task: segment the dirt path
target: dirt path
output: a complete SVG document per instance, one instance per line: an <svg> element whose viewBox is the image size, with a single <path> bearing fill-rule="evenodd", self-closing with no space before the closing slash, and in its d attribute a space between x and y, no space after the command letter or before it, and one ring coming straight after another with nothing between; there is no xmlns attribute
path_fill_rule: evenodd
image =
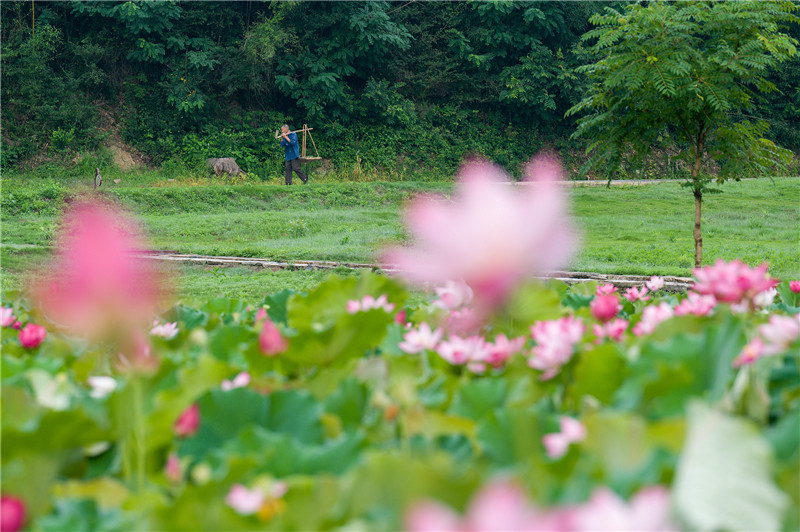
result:
<svg viewBox="0 0 800 532"><path fill-rule="evenodd" d="M170 252L155 251L141 256L157 260L213 266L246 266L274 271L303 269L308 270L359 269L379 270L388 273L399 273L399 269L383 268L375 264L363 263L308 260L278 261L262 258L199 255ZM633 286L641 286L651 277L638 275L623 275L583 272L556 271L537 278L546 279L550 278L563 281L570 284L594 281L613 284L621 289ZM676 292L686 291L693 283L693 279L685 277L664 276L666 290Z"/></svg>

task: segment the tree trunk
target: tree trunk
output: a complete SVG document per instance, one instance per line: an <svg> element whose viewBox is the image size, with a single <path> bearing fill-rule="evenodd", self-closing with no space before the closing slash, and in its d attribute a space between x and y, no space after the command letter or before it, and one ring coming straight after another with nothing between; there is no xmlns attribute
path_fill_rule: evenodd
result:
<svg viewBox="0 0 800 532"><path fill-rule="evenodd" d="M695 203L695 216L694 229L695 251L695 268L701 267L702 255L702 244L701 221L702 197L702 191L698 189L694 191Z"/></svg>

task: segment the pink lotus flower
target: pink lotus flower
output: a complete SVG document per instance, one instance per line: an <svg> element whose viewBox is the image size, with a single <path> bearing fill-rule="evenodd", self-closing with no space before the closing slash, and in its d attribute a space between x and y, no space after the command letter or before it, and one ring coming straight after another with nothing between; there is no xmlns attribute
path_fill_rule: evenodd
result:
<svg viewBox="0 0 800 532"><path fill-rule="evenodd" d="M716 307L717 302L713 295L701 295L692 291L688 292L687 297L676 306L674 310L677 316L691 315L700 316L706 316Z"/></svg>
<svg viewBox="0 0 800 532"><path fill-rule="evenodd" d="M47 335L47 331L44 327L29 322L19 333L19 340L22 346L30 349L38 347L44 340Z"/></svg>
<svg viewBox="0 0 800 532"><path fill-rule="evenodd" d="M21 321L18 321L18 320L14 322L11 327L16 330L20 330L22 329L22 325Z"/></svg>
<svg viewBox="0 0 800 532"><path fill-rule="evenodd" d="M577 420L566 416L561 416L559 420L560 432L548 434L541 439L548 455L552 459L558 459L565 455L570 444L584 440L586 436L586 429L584 425Z"/></svg>
<svg viewBox="0 0 800 532"><path fill-rule="evenodd" d="M568 259L576 241L570 220L567 216L564 193L555 181L560 178L561 168L552 159L537 157L527 168L527 180L536 182L524 187L508 187L508 177L500 168L487 162L471 163L462 169L458 190L452 202L424 198L416 200L406 212L406 224L416 241L416 248L396 247L387 251L383 258L384 264L393 265L412 281L442 283L452 279L462 279L474 291L476 308L490 310L503 303L518 283L528 277L560 266Z"/></svg>
<svg viewBox="0 0 800 532"><path fill-rule="evenodd" d="M0 499L0 532L17 532L23 529L26 518L27 510L24 501L16 497L3 495Z"/></svg>
<svg viewBox="0 0 800 532"><path fill-rule="evenodd" d="M452 365L462 365L471 362L482 362L486 356L487 348L484 339L478 336L472 336L467 338L463 338L454 335L449 337L448 340L440 342L436 349L438 355Z"/></svg>
<svg viewBox="0 0 800 532"><path fill-rule="evenodd" d="M774 300L777 294L777 290L774 288L770 288L756 294L752 299L753 306L756 308L761 309L769 307L774 303Z"/></svg>
<svg viewBox="0 0 800 532"><path fill-rule="evenodd" d="M445 321L445 328L449 333L463 336L476 333L482 327L482 318L472 307L465 307L458 310L451 310Z"/></svg>
<svg viewBox="0 0 800 532"><path fill-rule="evenodd" d="M223 380L220 388L224 391L229 391L236 388L239 388L248 386L251 380L249 372L240 372L231 380Z"/></svg>
<svg viewBox="0 0 800 532"><path fill-rule="evenodd" d="M626 320L618 318L602 325L598 324L593 324L593 331L597 339L594 343L601 343L605 338L609 338L617 342L621 341L623 336L627 329L629 322Z"/></svg>
<svg viewBox="0 0 800 532"><path fill-rule="evenodd" d="M420 324L418 329L412 329L405 333L404 338L398 345L403 352L410 354L415 354L425 350L434 350L441 339L443 333L440 327L432 331L430 325L424 322Z"/></svg>
<svg viewBox="0 0 800 532"><path fill-rule="evenodd" d="M767 324L762 325L758 328L758 332L765 341L763 348L763 355L771 355L780 354L789 350L791 346L800 336L800 314L789 316L783 316L772 314Z"/></svg>
<svg viewBox="0 0 800 532"><path fill-rule="evenodd" d="M764 341L759 337L757 337L745 345L742 351L732 363L733 368L737 368L745 365L749 365L765 355L764 348Z"/></svg>
<svg viewBox="0 0 800 532"><path fill-rule="evenodd" d="M16 320L16 319L13 313L13 309L9 307L2 307L0 310L0 326L4 327L8 327L12 325Z"/></svg>
<svg viewBox="0 0 800 532"><path fill-rule="evenodd" d="M259 338L259 345L262 353L268 356L275 356L282 353L288 349L289 341L281 333L277 326L267 318L263 322L262 329Z"/></svg>
<svg viewBox="0 0 800 532"><path fill-rule="evenodd" d="M348 301L347 308L348 313L353 314L358 312L367 311L375 309L381 309L388 313L392 312L396 308L394 304L388 302L388 297L384 294L377 298L377 299L370 295L364 296L361 301L353 300Z"/></svg>
<svg viewBox="0 0 800 532"><path fill-rule="evenodd" d="M642 313L641 321L634 326L633 333L637 336L641 336L652 333L660 323L674 316L674 311L665 301L657 305L652 305L645 307Z"/></svg>
<svg viewBox="0 0 800 532"><path fill-rule="evenodd" d="M665 283L663 277L657 276L652 276L649 281L645 282L645 287L651 292L655 292L663 288Z"/></svg>
<svg viewBox="0 0 800 532"><path fill-rule="evenodd" d="M494 343L489 343L485 344L487 350L484 361L492 367L497 368L501 366L516 353L522 349L526 340L524 337L520 337L509 339L503 334L499 334L495 339Z"/></svg>
<svg viewBox="0 0 800 532"><path fill-rule="evenodd" d="M143 375L151 375L156 372L160 364L159 360L152 351L148 338L140 331L135 330L126 341L122 349L118 354L117 363L117 367L120 372Z"/></svg>
<svg viewBox="0 0 800 532"><path fill-rule="evenodd" d="M112 206L98 203L82 202L69 209L63 220L63 229L59 236L55 261L48 269L51 274L48 281L35 286L33 291L49 319L78 333L92 335L123 331L149 323L164 298L164 285L157 272L154 261L136 255L146 248L132 220L125 217Z"/></svg>
<svg viewBox="0 0 800 532"><path fill-rule="evenodd" d="M585 329L584 325L579 318L571 317L567 317L556 320L536 322L531 328L532 336L537 344L532 351L532 355L527 362L530 367L545 371L540 379L545 380L552 378L559 369L571 359L575 348L582 338Z"/></svg>
<svg viewBox="0 0 800 532"><path fill-rule="evenodd" d="M268 315L266 310L262 307L257 310L257 311L254 318L254 323L257 328L261 323L262 322L268 318Z"/></svg>
<svg viewBox="0 0 800 532"><path fill-rule="evenodd" d="M473 498L464 517L460 516L450 508L440 503L432 501L418 502L407 511L405 522L407 532L437 532L460 531L472 532L551 531L565 530L564 518L561 513L540 511L530 504L525 494L517 485L508 481L496 480L487 485Z"/></svg>
<svg viewBox="0 0 800 532"><path fill-rule="evenodd" d="M361 302L357 300L349 300L346 305L346 309L348 313L353 314L354 314L361 311Z"/></svg>
<svg viewBox="0 0 800 532"><path fill-rule="evenodd" d="M638 300L645 301L651 299L646 294L648 293L648 289L645 286L640 289L634 287L629 287L626 291L623 297L627 298L630 302L634 302Z"/></svg>
<svg viewBox="0 0 800 532"><path fill-rule="evenodd" d="M177 454L173 452L169 454L164 470L165 476L170 483L175 484L179 483L182 480L183 474L182 468L179 460Z"/></svg>
<svg viewBox="0 0 800 532"><path fill-rule="evenodd" d="M256 487L249 489L240 484L234 484L231 488L225 499L226 504L241 515L253 515L260 509L266 500L266 495L260 488Z"/></svg>
<svg viewBox="0 0 800 532"><path fill-rule="evenodd" d="M745 264L738 260L727 263L718 259L714 265L695 269L693 274L697 280L692 288L700 294L713 295L719 302L735 303L740 302L744 299L750 300L757 294L776 286L779 281L768 276L767 271L768 266L766 262L755 268L750 268Z"/></svg>
<svg viewBox="0 0 800 532"><path fill-rule="evenodd" d="M598 320L602 322L607 322L616 316L622 308L618 298L614 293L609 295L595 296L595 297L590 304L592 315Z"/></svg>
<svg viewBox="0 0 800 532"><path fill-rule="evenodd" d="M183 412L174 425L174 429L176 434L181 437L190 437L198 432L200 425L200 412L197 404L193 404Z"/></svg>
<svg viewBox="0 0 800 532"><path fill-rule="evenodd" d="M627 503L612 491L604 487L595 489L588 502L572 510L570 517L570 529L576 532L599 532L603 531L624 532L671 532L679 530L670 519L669 491L660 485L642 489Z"/></svg>
<svg viewBox="0 0 800 532"><path fill-rule="evenodd" d="M613 284L607 283L597 287L595 294L598 296L602 296L609 295L613 294L617 292L617 288Z"/></svg>
<svg viewBox="0 0 800 532"><path fill-rule="evenodd" d="M456 281L448 280L444 287L438 287L434 289L439 297L433 304L438 307L449 310L455 310L469 303L473 298L473 290L463 281Z"/></svg>
<svg viewBox="0 0 800 532"><path fill-rule="evenodd" d="M163 338L169 340L175 337L178 333L177 322L174 322L162 324L158 324L157 320L153 322L153 327L151 328L150 333L153 336L158 336Z"/></svg>
<svg viewBox="0 0 800 532"><path fill-rule="evenodd" d="M407 313L405 309L403 309L400 311L395 315L394 322L400 325L405 325L407 320Z"/></svg>
<svg viewBox="0 0 800 532"><path fill-rule="evenodd" d="M792 292L796 294L800 293L800 280L794 280L789 282L789 287Z"/></svg>

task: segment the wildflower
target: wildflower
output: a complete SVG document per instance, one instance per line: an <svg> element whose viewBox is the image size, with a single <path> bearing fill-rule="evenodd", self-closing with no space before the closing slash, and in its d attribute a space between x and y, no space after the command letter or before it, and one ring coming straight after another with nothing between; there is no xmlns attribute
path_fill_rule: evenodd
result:
<svg viewBox="0 0 800 532"><path fill-rule="evenodd" d="M714 295L719 302L736 303L751 299L759 293L770 289L778 284L778 280L770 278L767 273L768 264L764 263L756 268L750 268L745 264L738 260L727 263L719 259L714 265L695 269L693 274L697 280L693 288L697 293L708 295Z"/></svg>
<svg viewBox="0 0 800 532"><path fill-rule="evenodd" d="M765 355L764 348L764 342L760 337L756 337L743 347L742 351L732 363L733 367L737 368L743 365L750 365L758 359Z"/></svg>
<svg viewBox="0 0 800 532"><path fill-rule="evenodd" d="M597 287L595 294L598 296L602 296L609 295L613 294L617 292L617 288L613 284L607 283Z"/></svg>
<svg viewBox="0 0 800 532"><path fill-rule="evenodd" d="M91 388L90 397L97 399L101 399L111 394L117 388L117 383L114 378L106 376L88 376L87 382Z"/></svg>
<svg viewBox="0 0 800 532"><path fill-rule="evenodd" d="M596 296L589 305L593 316L598 320L602 322L607 322L616 316L622 308L618 298L615 294Z"/></svg>
<svg viewBox="0 0 800 532"><path fill-rule="evenodd" d="M150 335L162 337L167 340L174 338L178 333L177 322L168 323L162 324L158 324L158 322L154 320L153 325L150 331Z"/></svg>
<svg viewBox="0 0 800 532"><path fill-rule="evenodd" d="M3 532L17 532L23 529L26 519L27 510L25 502L21 499L13 496L3 495L0 499L0 530Z"/></svg>
<svg viewBox="0 0 800 532"><path fill-rule="evenodd" d="M676 306L674 310L676 316L682 316L690 314L697 316L707 316L717 304L717 302L713 295L701 295L695 292L690 291L687 295L687 297Z"/></svg>
<svg viewBox="0 0 800 532"><path fill-rule="evenodd" d="M528 361L530 367L545 371L540 379L545 380L552 378L559 369L571 359L575 346L582 338L585 329L584 325L579 318L571 317L567 317L557 320L536 322L531 328L532 337L538 343L532 350L532 354Z"/></svg>
<svg viewBox="0 0 800 532"><path fill-rule="evenodd" d="M566 416L561 416L559 422L560 428L560 432L548 434L542 438L542 442L545 447L548 456L552 459L558 459L565 455L570 444L584 440L586 436L586 430L584 425L577 420Z"/></svg>
<svg viewBox="0 0 800 532"><path fill-rule="evenodd" d="M638 300L645 301L649 300L649 296L647 296L648 290L645 286L640 289L634 287L629 287L626 291L623 297L627 298L630 302L634 302Z"/></svg>
<svg viewBox="0 0 800 532"><path fill-rule="evenodd" d="M789 282L789 285L790 291L796 294L800 293L800 280L793 280Z"/></svg>
<svg viewBox="0 0 800 532"><path fill-rule="evenodd" d="M651 305L644 308L640 322L635 325L632 332L637 336L641 336L652 333L660 323L670 318L674 315L673 309L665 301L657 305Z"/></svg>
<svg viewBox="0 0 800 532"><path fill-rule="evenodd" d="M665 283L663 277L657 276L652 276L649 281L645 282L645 287L651 292L655 292L663 288Z"/></svg>
<svg viewBox="0 0 800 532"><path fill-rule="evenodd" d="M449 310L455 310L465 305L471 301L474 295L472 289L463 281L456 281L448 280L444 287L438 287L434 289L439 297L433 304L438 307Z"/></svg>
<svg viewBox="0 0 800 532"><path fill-rule="evenodd" d="M9 307L2 307L0 310L0 326L5 327L10 327L16 320L16 319L13 313L13 309Z"/></svg>
<svg viewBox="0 0 800 532"><path fill-rule="evenodd" d="M251 490L240 484L234 484L229 491L225 499L226 504L241 515L253 515L261 508L266 498L265 493L259 487L255 487Z"/></svg>
<svg viewBox="0 0 800 532"><path fill-rule="evenodd" d="M610 338L617 342L621 341L623 336L627 329L629 322L626 320L618 318L601 325L597 324L593 324L593 331L597 339L595 343L601 343L603 339Z"/></svg>
<svg viewBox="0 0 800 532"><path fill-rule="evenodd" d="M434 350L443 335L441 328L432 331L429 324L422 322L417 330L412 329L405 333L404 340L399 343L399 348L406 353L415 354L425 350Z"/></svg>
<svg viewBox="0 0 800 532"><path fill-rule="evenodd" d="M247 372L242 372L237 375L231 380L223 380L221 387L223 391L229 391L236 388L245 387L250 384L250 374Z"/></svg>
<svg viewBox="0 0 800 532"><path fill-rule="evenodd" d="M198 432L200 424L200 414L198 404L193 404L183 412L174 425L174 429L176 434L181 437L190 437Z"/></svg>
<svg viewBox="0 0 800 532"><path fill-rule="evenodd" d="M44 340L47 335L47 331L44 327L29 322L19 333L19 340L22 346L30 349L38 347Z"/></svg>
<svg viewBox="0 0 800 532"><path fill-rule="evenodd" d="M660 486L652 486L641 490L627 503L612 491L606 487L596 488L588 502L571 510L568 519L570 523L569 528L577 532L623 531L630 532L670 532L679 530L669 517L670 506L668 489Z"/></svg>
<svg viewBox="0 0 800 532"><path fill-rule="evenodd" d="M289 344L288 340L281 333L277 326L270 320L266 318L263 323L261 332L259 336L259 343L262 353L268 356L274 356L287 350Z"/></svg>
<svg viewBox="0 0 800 532"><path fill-rule="evenodd" d="M561 168L551 159L540 157L527 166L527 179L537 183L519 189L502 185L509 180L500 168L487 162L470 163L462 169L458 190L452 203L426 198L416 200L406 212L406 223L417 245L412 248L395 247L384 254L383 264L393 265L414 283L443 283L453 279L462 279L474 292L476 308L488 311L505 302L517 284L529 276L557 268L569 258L576 240L566 213L564 193L555 181L560 178Z"/></svg>
<svg viewBox="0 0 800 532"><path fill-rule="evenodd" d="M163 300L164 290L152 260L136 256L146 247L135 228L135 224L113 208L96 203L80 202L69 210L63 221L63 229L59 235L54 264L47 269L53 273L45 277L46 281L33 287L33 292L49 319L80 334L101 335L147 324Z"/></svg>

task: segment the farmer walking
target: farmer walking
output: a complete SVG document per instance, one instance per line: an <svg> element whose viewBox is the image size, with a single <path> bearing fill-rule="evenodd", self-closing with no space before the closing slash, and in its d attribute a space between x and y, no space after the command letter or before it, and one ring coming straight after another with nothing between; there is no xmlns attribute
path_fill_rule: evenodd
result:
<svg viewBox="0 0 800 532"><path fill-rule="evenodd" d="M299 157L299 145L296 133L290 131L289 126L285 124L281 126L280 145L284 147L285 151L285 185L292 185L292 170L296 173L303 183L308 183L308 178L301 168Z"/></svg>

